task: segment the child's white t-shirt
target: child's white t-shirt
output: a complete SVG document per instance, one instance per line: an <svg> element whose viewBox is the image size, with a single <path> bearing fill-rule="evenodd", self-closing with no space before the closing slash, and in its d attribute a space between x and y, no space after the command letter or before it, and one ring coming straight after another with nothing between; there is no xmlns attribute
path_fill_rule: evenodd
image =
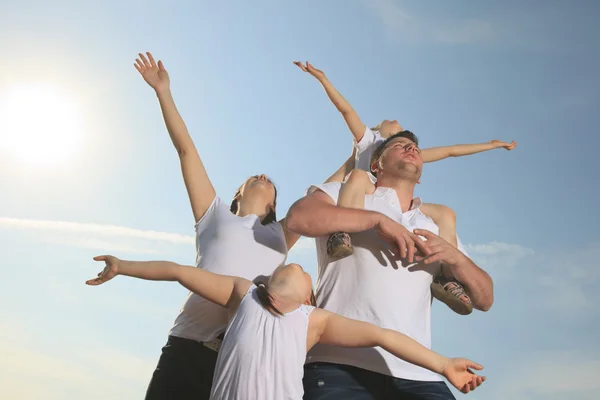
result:
<svg viewBox="0 0 600 400"><path fill-rule="evenodd" d="M314 306L302 305L295 310L280 316L275 316L262 307L257 294L255 285L251 285L241 302L228 327L218 355L211 392L210 400L301 400L303 396L303 368L306 356L307 336L309 315L314 310Z"/></svg>
<svg viewBox="0 0 600 400"><path fill-rule="evenodd" d="M370 172L370 161L373 154L377 147L385 140L378 131L373 131L367 127L364 134L362 138L359 142L355 144L357 150L355 160L355 169L360 169L365 171Z"/></svg>

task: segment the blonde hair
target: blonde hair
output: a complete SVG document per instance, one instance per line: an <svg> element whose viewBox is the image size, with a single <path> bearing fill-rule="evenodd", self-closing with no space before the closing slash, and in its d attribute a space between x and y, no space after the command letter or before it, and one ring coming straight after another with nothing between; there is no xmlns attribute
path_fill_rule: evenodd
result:
<svg viewBox="0 0 600 400"><path fill-rule="evenodd" d="M379 131L383 122L383 121L381 122L375 126L371 128L369 128L373 131Z"/></svg>

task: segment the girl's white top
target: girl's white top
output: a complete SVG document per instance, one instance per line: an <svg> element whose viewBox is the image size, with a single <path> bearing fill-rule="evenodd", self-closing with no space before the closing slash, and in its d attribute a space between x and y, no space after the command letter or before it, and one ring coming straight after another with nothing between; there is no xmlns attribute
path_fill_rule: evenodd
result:
<svg viewBox="0 0 600 400"><path fill-rule="evenodd" d="M303 368L306 358L307 336L309 316L315 307L302 305L297 309L282 316L275 316L261 306L256 291L256 286L252 285L242 300L227 329L217 360L211 393L211 400L301 400L303 395Z"/></svg>

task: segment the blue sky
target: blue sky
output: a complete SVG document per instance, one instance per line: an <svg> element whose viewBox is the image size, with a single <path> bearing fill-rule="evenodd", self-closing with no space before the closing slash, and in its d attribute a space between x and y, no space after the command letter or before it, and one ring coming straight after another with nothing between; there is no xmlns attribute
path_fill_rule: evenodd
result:
<svg viewBox="0 0 600 400"><path fill-rule="evenodd" d="M599 312L594 305L600 281L597 265L600 255L598 188L593 177L598 170L596 125L600 88L599 28L596 23L600 8L596 1L480 2L391 1L213 2L104 1L0 2L0 96L6 105L12 85L54 86L76 106L77 130L64 146L75 150L60 163L47 163L57 157L39 142L59 143L63 125L46 131L43 124L25 141L21 124L42 120L43 106L31 107L30 117L0 130L0 143L16 142L17 150L0 147L0 274L0 397L26 399L141 398L169 329L187 293L175 284L145 282L122 278L97 289L82 284L99 270L90 257L106 252L133 259L164 259L193 264L193 221L176 157L166 133L155 97L131 65L138 51L152 51L170 71L173 92L219 195L228 200L247 175L265 172L275 180L280 192L278 212L281 217L310 184L320 182L341 164L351 151L351 134L316 82L291 64L293 60L308 60L326 73L369 125L391 117L420 136L422 147L492 140L518 140L516 151L501 150L427 165L416 193L426 201L446 204L457 210L459 233L474 259L495 278L496 302L490 313L459 317L435 302L433 317L433 349L450 356L466 356L485 364L488 380L470 399L593 399L600 389ZM315 272L314 244L303 238L289 258ZM39 149L34 162L24 160Z"/></svg>

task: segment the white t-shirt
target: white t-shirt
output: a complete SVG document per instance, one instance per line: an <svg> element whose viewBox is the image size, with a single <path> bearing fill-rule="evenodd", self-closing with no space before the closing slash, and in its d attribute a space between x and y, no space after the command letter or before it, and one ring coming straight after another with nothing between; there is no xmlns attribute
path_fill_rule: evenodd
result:
<svg viewBox="0 0 600 400"><path fill-rule="evenodd" d="M379 145L385 140L378 131L373 131L367 127L364 134L363 138L359 142L355 144L357 150L355 158L355 168L363 170L370 172L370 163L371 157L374 152Z"/></svg>
<svg viewBox="0 0 600 400"><path fill-rule="evenodd" d="M262 307L256 293L256 285L251 285L229 325L219 352L211 392L211 400L301 400L303 395L303 367L306 356L307 335L309 316L315 307L302 305L297 309L282 316L275 316Z"/></svg>
<svg viewBox="0 0 600 400"><path fill-rule="evenodd" d="M318 262L317 306L346 317L369 322L382 327L399 331L414 339L427 348L431 347L430 317L432 300L430 286L433 278L440 270L439 262L428 265L420 263L408 268L402 265L401 259L390 252L387 244L372 230L350 234L355 253L345 258L330 262L326 249L327 237L316 238ZM405 379L427 381L440 381L440 377L432 372L401 360L380 348L342 348L317 344L308 354L307 362L326 362L350 365L387 375ZM395 189L380 187L372 194L365 196L365 209L377 211L400 223L410 231L417 228L429 230L437 234L439 230L436 224L420 211L421 200L413 199L413 208L403 214ZM341 183L337 182L316 186L337 202Z"/></svg>
<svg viewBox="0 0 600 400"><path fill-rule="evenodd" d="M196 235L197 267L219 274L237 276L252 280L259 276L268 276L280 265L284 263L287 256L287 249L283 229L280 223L274 222L264 226L257 215L237 216L231 213L229 205L216 196L206 213L195 225ZM212 340L225 331L228 321L227 310L191 292L168 335L205 342Z"/></svg>

